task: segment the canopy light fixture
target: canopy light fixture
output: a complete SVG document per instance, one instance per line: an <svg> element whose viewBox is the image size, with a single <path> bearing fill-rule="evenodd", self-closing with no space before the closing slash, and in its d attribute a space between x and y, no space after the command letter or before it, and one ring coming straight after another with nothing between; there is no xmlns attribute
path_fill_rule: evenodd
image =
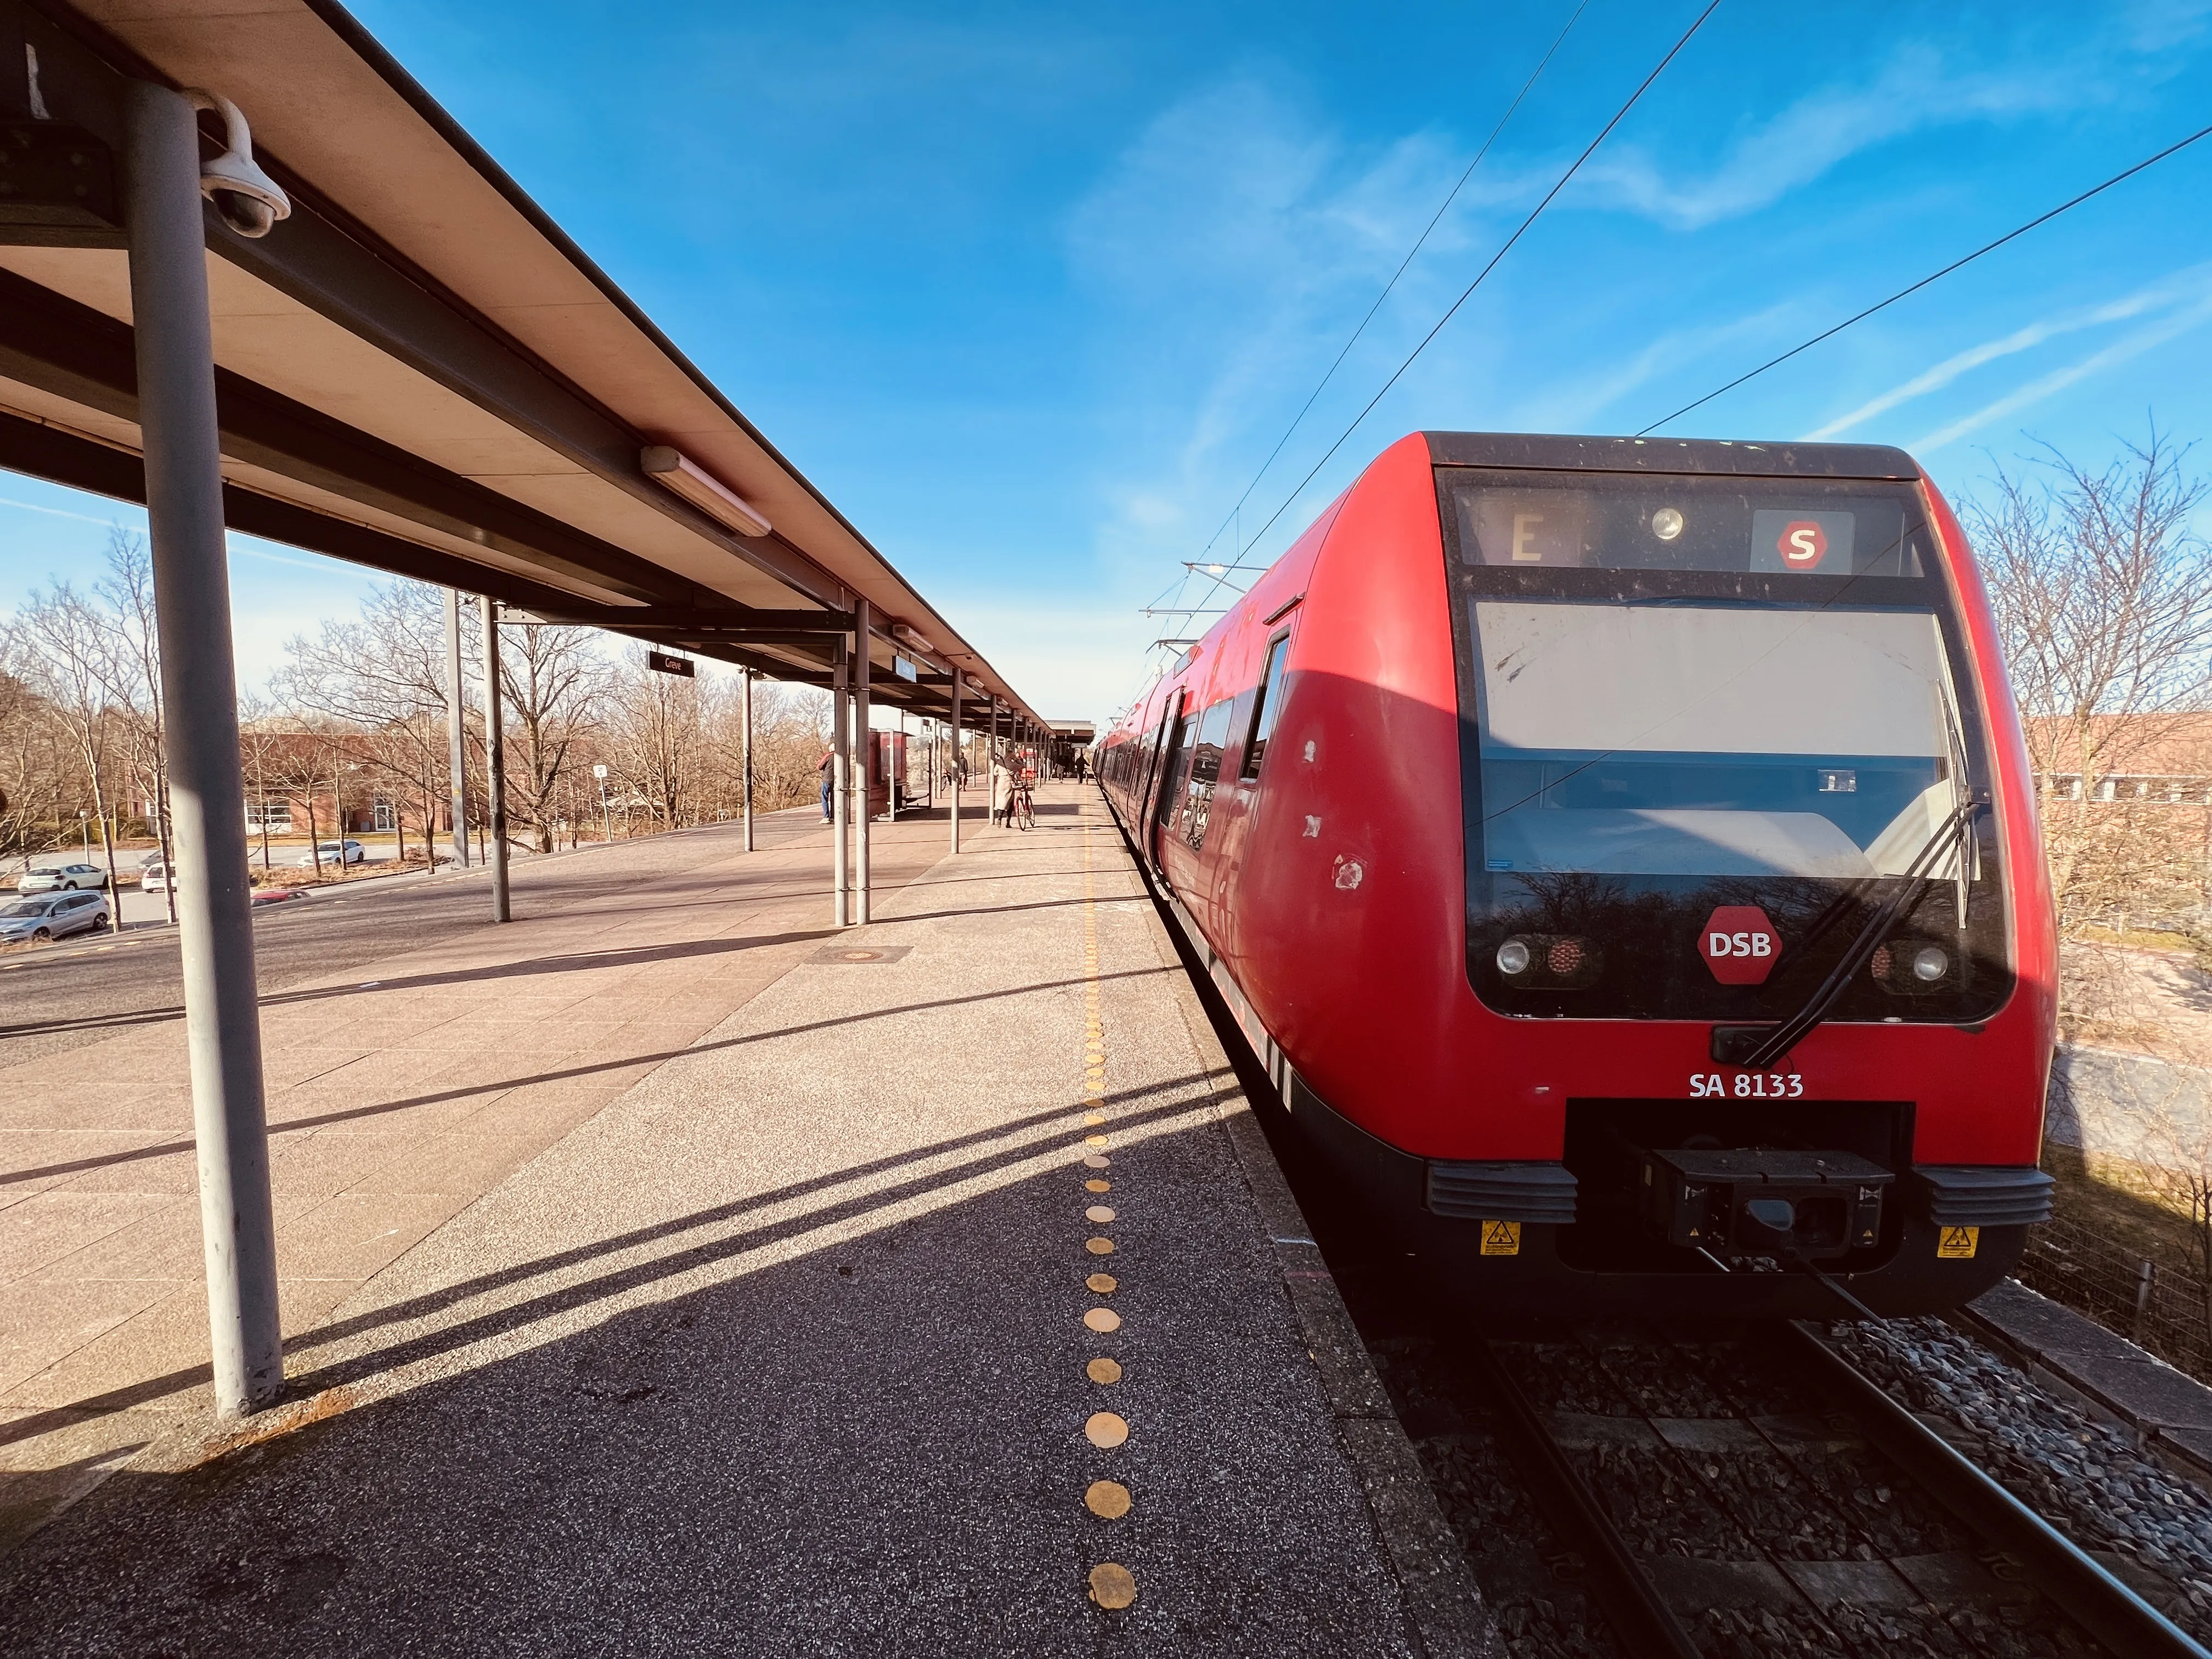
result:
<svg viewBox="0 0 2212 1659"><path fill-rule="evenodd" d="M770 532L771 524L755 507L671 446L648 446L641 451L641 466L647 475L726 526L748 537L763 537Z"/></svg>

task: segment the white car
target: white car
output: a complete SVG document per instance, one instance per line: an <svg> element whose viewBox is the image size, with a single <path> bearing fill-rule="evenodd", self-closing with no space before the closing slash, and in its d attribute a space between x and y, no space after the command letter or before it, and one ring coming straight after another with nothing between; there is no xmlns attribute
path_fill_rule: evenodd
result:
<svg viewBox="0 0 2212 1659"><path fill-rule="evenodd" d="M106 885L106 873L97 866L84 863L73 863L63 866L27 871L16 882L16 891L24 895L62 890L100 890Z"/></svg>
<svg viewBox="0 0 2212 1659"><path fill-rule="evenodd" d="M165 891L170 887L171 880L168 867L157 855L149 859L142 867L138 884L142 891L149 893ZM249 870L248 881L252 878Z"/></svg>
<svg viewBox="0 0 2212 1659"><path fill-rule="evenodd" d="M318 854L321 862L352 865L363 862L366 856L364 845L355 840L347 839L341 842L320 842L313 852L303 853L290 860L295 866L313 866L318 861Z"/></svg>

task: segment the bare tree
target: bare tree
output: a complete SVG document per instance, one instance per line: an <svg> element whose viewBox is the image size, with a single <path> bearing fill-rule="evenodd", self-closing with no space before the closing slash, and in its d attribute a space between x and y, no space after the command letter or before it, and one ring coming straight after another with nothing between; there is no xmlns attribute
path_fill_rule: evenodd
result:
<svg viewBox="0 0 2212 1659"><path fill-rule="evenodd" d="M433 844L438 812L447 793L447 750L446 667L442 602L439 588L398 578L371 591L355 621L325 621L315 637L296 636L286 644L289 661L271 683L277 695L300 714L340 722L355 732L349 757L386 778L397 808L410 794L418 805L426 848ZM473 660L474 639L465 630L465 650Z"/></svg>
<svg viewBox="0 0 2212 1659"><path fill-rule="evenodd" d="M2041 791L2046 848L2063 923L2075 928L2142 879L2142 830L2124 814L2100 810L2101 783L2113 775L2161 769L2151 762L2212 733L2212 550L2191 524L2212 486L2184 471L2189 452L2153 432L2148 442L2096 472L2051 449L2040 479L1998 473L1994 500L1968 513L1996 611Z"/></svg>
<svg viewBox="0 0 2212 1659"><path fill-rule="evenodd" d="M663 674L645 668L643 647L628 652L608 701L604 740L610 769L661 828L672 829L691 823L700 781L705 699L700 680Z"/></svg>
<svg viewBox="0 0 2212 1659"><path fill-rule="evenodd" d="M19 617L16 631L23 668L30 684L66 736L88 793L91 813L100 823L106 848L111 898L115 895L113 837L108 811L110 771L114 763L122 726L110 684L112 675L106 631L92 605L64 582L48 592L34 593ZM111 908L110 927L120 932L119 903Z"/></svg>
<svg viewBox="0 0 2212 1659"><path fill-rule="evenodd" d="M273 706L260 698L241 697L239 708L242 768L255 803L252 827L258 830L264 872L270 868L270 823L272 789L283 790L284 781L283 747L293 740Z"/></svg>
<svg viewBox="0 0 2212 1659"><path fill-rule="evenodd" d="M507 732L507 798L510 824L527 830L538 852L550 853L569 769L579 762L575 745L588 733L617 678L614 667L603 654L597 629L526 623L501 629L501 673L504 698L514 718Z"/></svg>
<svg viewBox="0 0 2212 1659"><path fill-rule="evenodd" d="M0 856L19 858L27 869L30 854L52 843L61 821L73 760L59 738L61 730L53 713L29 684L30 667L15 628L0 629Z"/></svg>
<svg viewBox="0 0 2212 1659"><path fill-rule="evenodd" d="M818 795L817 761L830 740L830 698L815 688L757 680L755 691L753 783L756 811L775 811L816 801Z"/></svg>
<svg viewBox="0 0 2212 1659"><path fill-rule="evenodd" d="M150 557L143 540L118 527L111 527L107 554L108 575L94 589L100 605L93 611L105 634L104 669L110 693L118 708L129 711L131 770L138 781L165 869L173 868L157 622ZM173 880L163 885L169 922L176 922Z"/></svg>

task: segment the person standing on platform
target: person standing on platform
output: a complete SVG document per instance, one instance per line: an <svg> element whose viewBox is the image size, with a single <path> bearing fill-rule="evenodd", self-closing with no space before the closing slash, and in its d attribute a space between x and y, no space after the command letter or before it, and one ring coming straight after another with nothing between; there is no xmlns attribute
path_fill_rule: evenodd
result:
<svg viewBox="0 0 2212 1659"><path fill-rule="evenodd" d="M991 774L991 823L995 825L1002 823L1011 800L1013 781L1012 774L1003 758L994 760Z"/></svg>
<svg viewBox="0 0 2212 1659"><path fill-rule="evenodd" d="M834 822L833 802L835 781L835 750L826 748L817 764L820 778L820 803L823 823Z"/></svg>

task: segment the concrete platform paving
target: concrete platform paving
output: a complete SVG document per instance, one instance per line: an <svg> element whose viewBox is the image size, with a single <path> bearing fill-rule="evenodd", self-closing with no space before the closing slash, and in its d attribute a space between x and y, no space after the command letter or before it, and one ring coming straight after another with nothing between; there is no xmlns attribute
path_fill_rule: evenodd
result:
<svg viewBox="0 0 2212 1659"><path fill-rule="evenodd" d="M1484 1650L1479 1607L1374 1382L1120 842L1092 792L1046 789L1034 834L989 830L884 897L867 931L689 959L690 975L594 993L629 1006L641 1055L556 1096L560 1133L535 1150L489 1152L473 1200L407 1212L404 1246L374 1265L326 1243L334 1278L364 1270L302 1322L290 1349L301 1400L223 1442L179 1423L21 1544L0 1569L0 1648L10 1652L518 1652L1429 1654ZM508 963L544 1005L533 1022L487 996L449 1047L395 1033L453 1066L568 1072L550 1032L577 1012ZM489 1085L432 1069L413 1087L425 1107ZM459 1140L414 1149L410 1170L461 1160Z"/></svg>
<svg viewBox="0 0 2212 1659"><path fill-rule="evenodd" d="M763 819L761 850L746 855L736 827L639 841L518 866L514 924L493 927L482 876L446 878L442 900L422 890L320 901L312 931L298 915L264 924L263 1028L284 1324L294 1339L434 1230L721 1019L830 933L827 833L809 810ZM40 964L0 988L0 1545L156 1439L209 1410L206 1310L183 1026L173 979L149 961L144 995L125 1010L109 990L88 1023L69 964ZM946 830L941 819L878 827L878 881L893 889L939 860ZM422 946L364 957L340 927L391 941L386 912L417 919ZM302 973L292 939L320 939L331 971Z"/></svg>

